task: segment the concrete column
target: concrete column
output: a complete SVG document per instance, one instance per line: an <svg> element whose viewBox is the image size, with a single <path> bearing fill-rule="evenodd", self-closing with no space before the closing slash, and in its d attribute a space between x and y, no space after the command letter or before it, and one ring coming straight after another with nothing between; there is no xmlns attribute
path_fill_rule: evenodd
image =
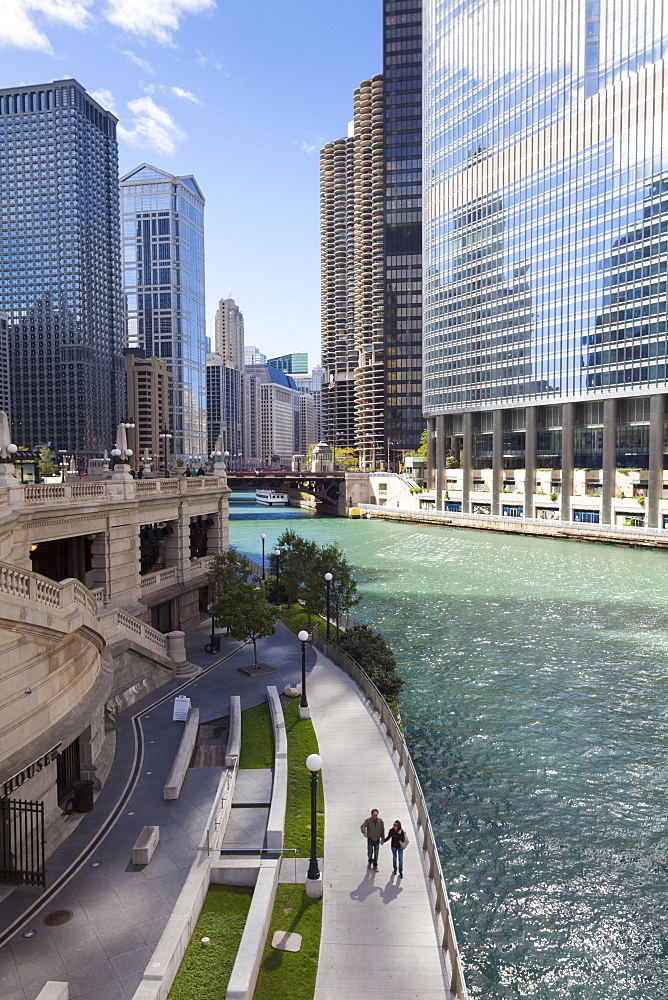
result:
<svg viewBox="0 0 668 1000"><path fill-rule="evenodd" d="M524 517L531 518L535 517L534 501L537 458L537 408L532 406L526 408L525 439L525 482Z"/></svg>
<svg viewBox="0 0 668 1000"><path fill-rule="evenodd" d="M561 520L570 521L572 516L571 505L573 486L574 446L575 416L575 404L571 402L562 403L562 413L561 417L562 431L561 507L560 514Z"/></svg>
<svg viewBox="0 0 668 1000"><path fill-rule="evenodd" d="M463 449L462 472L462 513L471 513L471 495L473 447L473 414L470 412L465 412L463 416Z"/></svg>
<svg viewBox="0 0 668 1000"><path fill-rule="evenodd" d="M493 411L492 420L492 492L491 511L492 515L499 515L501 511L501 499L503 488L503 410L499 409Z"/></svg>
<svg viewBox="0 0 668 1000"><path fill-rule="evenodd" d="M616 471L617 405L616 399L604 400L603 445L602 491L601 506L601 524L612 524L612 499L615 494Z"/></svg>
<svg viewBox="0 0 668 1000"><path fill-rule="evenodd" d="M92 542L91 551L91 560L93 577L92 582L93 588L102 587L104 590L106 603L108 575L108 567L109 555L106 532L101 532L96 534Z"/></svg>
<svg viewBox="0 0 668 1000"><path fill-rule="evenodd" d="M429 417L427 420L427 467L426 474L427 488L431 489L435 488L436 447L436 417Z"/></svg>
<svg viewBox="0 0 668 1000"><path fill-rule="evenodd" d="M436 417L436 499L435 508L439 511L443 509L443 496L445 465L445 423L446 419L444 415L440 415Z"/></svg>
<svg viewBox="0 0 668 1000"><path fill-rule="evenodd" d="M650 397L649 459L648 494L646 502L646 522L648 527L655 528L662 527L662 519L660 513L660 502L663 490L664 438L665 406L665 396L661 394Z"/></svg>

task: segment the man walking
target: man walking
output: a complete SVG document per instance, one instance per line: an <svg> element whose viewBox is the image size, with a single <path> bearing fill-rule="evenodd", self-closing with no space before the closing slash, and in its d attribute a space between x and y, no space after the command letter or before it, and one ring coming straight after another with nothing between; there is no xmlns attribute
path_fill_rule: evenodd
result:
<svg viewBox="0 0 668 1000"><path fill-rule="evenodd" d="M368 867L378 871L378 858L379 846L385 836L385 829L383 820L379 816L378 809L373 809L369 818L365 819L361 826L361 832L367 840Z"/></svg>

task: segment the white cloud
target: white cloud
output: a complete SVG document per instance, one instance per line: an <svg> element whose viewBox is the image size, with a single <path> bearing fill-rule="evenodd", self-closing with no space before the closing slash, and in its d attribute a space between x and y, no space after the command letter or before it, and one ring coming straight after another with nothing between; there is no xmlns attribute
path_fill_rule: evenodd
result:
<svg viewBox="0 0 668 1000"><path fill-rule="evenodd" d="M121 122L118 128L119 139L137 148L151 149L164 154L170 154L175 151L177 143L184 139L185 135L167 111L155 103L150 96L130 101L127 106L134 116L131 127L126 129Z"/></svg>
<svg viewBox="0 0 668 1000"><path fill-rule="evenodd" d="M200 106L201 102L196 95L189 91L177 86L173 86L169 89L173 95L179 98Z"/></svg>
<svg viewBox="0 0 668 1000"><path fill-rule="evenodd" d="M142 69L149 74L153 74L154 72L152 65L147 61L138 56L130 50L122 50L121 54L125 56L130 62Z"/></svg>
<svg viewBox="0 0 668 1000"><path fill-rule="evenodd" d="M107 89L102 88L96 91L91 91L91 97L104 108L115 113L115 99L113 94Z"/></svg>
<svg viewBox="0 0 668 1000"><path fill-rule="evenodd" d="M109 0L104 14L108 21L130 34L152 39L162 45L171 45L173 34L179 27L180 19L187 14L198 14L215 8L215 0L141 0Z"/></svg>
<svg viewBox="0 0 668 1000"><path fill-rule="evenodd" d="M197 50L197 53L195 61L198 66L203 67L211 66L215 70L224 72L224 67L213 55L206 55ZM229 74L225 72L224 76L229 76Z"/></svg>
<svg viewBox="0 0 668 1000"><path fill-rule="evenodd" d="M51 43L34 19L33 15L79 30L84 30L91 19L87 8L92 0L24 0L22 4L7 2L0 2L0 47L14 47L37 51L47 54L53 54Z"/></svg>

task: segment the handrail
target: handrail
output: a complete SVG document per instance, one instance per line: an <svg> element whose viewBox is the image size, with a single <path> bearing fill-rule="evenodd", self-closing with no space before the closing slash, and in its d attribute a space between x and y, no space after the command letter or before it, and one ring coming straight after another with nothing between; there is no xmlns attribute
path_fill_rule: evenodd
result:
<svg viewBox="0 0 668 1000"><path fill-rule="evenodd" d="M451 974L450 990L460 1000L469 1000L448 896L435 838L423 792L403 735L389 706L380 692L367 673L351 656L320 634L317 623L313 630L313 642L326 656L347 673L369 700L378 713L397 754L411 795L411 803L415 806L418 824L422 831L423 840L422 849L427 856L429 876L433 882L435 891L435 908L443 923L443 934L441 946L449 958Z"/></svg>
<svg viewBox="0 0 668 1000"><path fill-rule="evenodd" d="M23 499L26 504L38 504L51 503L69 499L82 502L91 501L109 501L118 502L120 496L125 499L133 497L137 500L154 499L159 494L187 493L194 489L199 491L218 490L224 484L220 479L212 477L196 477L191 478L135 480L126 483L107 480L100 482L54 483L27 484L23 486Z"/></svg>

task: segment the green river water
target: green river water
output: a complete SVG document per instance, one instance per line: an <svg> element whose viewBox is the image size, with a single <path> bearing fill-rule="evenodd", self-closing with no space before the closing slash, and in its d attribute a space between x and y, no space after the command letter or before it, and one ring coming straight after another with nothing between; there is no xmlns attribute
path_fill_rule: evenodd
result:
<svg viewBox="0 0 668 1000"><path fill-rule="evenodd" d="M317 542L337 540L355 569L362 602L354 613L380 630L391 642L406 684L399 702L408 742L428 803L450 896L470 995L477 1000L520 998L562 1000L668 1000L667 834L668 746L668 554L441 527L315 517L299 510L266 510L237 493L231 501L231 544L259 561L263 531L269 553L286 524Z"/></svg>

